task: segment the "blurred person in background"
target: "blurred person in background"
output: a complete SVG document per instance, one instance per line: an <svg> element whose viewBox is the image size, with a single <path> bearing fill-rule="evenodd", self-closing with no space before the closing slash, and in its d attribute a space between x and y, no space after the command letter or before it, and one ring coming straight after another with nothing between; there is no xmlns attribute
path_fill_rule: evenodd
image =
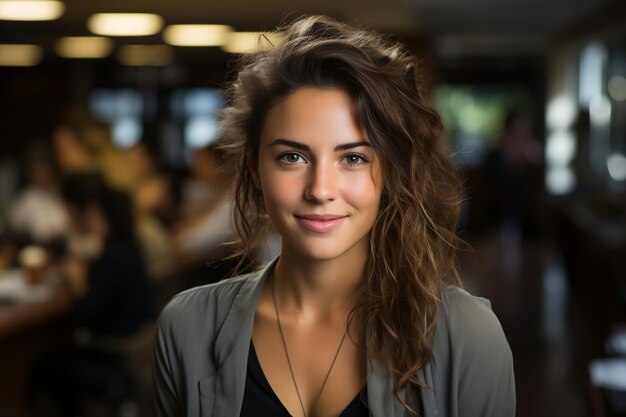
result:
<svg viewBox="0 0 626 417"><path fill-rule="evenodd" d="M182 195L180 207L181 218L172 228L173 242L177 260L182 263L185 273L187 287L216 281L231 276L237 261L229 256L233 254L233 245L226 245L237 239L231 217L232 209L232 194L230 190L222 153L213 146L206 147L195 149L192 157L191 176L182 186Z"/></svg>
<svg viewBox="0 0 626 417"><path fill-rule="evenodd" d="M134 225L142 254L147 265L150 278L155 281L160 281L170 276L175 267L170 240L166 228L158 221L156 212L169 203L159 179L155 180L156 174L150 166L152 162L146 161L149 156L141 153L141 149L126 156L113 144L109 126L102 122L97 121L83 111L72 109L60 122L54 133L54 142L58 163L64 175L93 172L100 173L109 187L130 193L136 213L136 221ZM131 167L130 162L138 163L139 167Z"/></svg>
<svg viewBox="0 0 626 417"><path fill-rule="evenodd" d="M503 121L503 133L499 138L495 148L490 151L486 158L486 175L489 193L488 197L492 207L494 218L503 229L511 230L522 238L536 238L540 231L539 216L538 217L540 195L543 172L543 149L539 141L533 133L528 115L517 109L510 109L506 114Z"/></svg>
<svg viewBox="0 0 626 417"><path fill-rule="evenodd" d="M502 122L503 130L494 148L488 153L484 163L487 195L486 208L491 214L490 218L495 222L494 226L498 228L500 243L502 249L501 264L505 271L511 273L519 270L522 263L522 243L537 239L541 233L541 196L543 172L543 157L542 146L532 131L532 127L528 115L518 109L513 108L506 112Z"/></svg>
<svg viewBox="0 0 626 417"><path fill-rule="evenodd" d="M215 145L209 145L201 148L196 148L192 151L190 168L187 179L182 183L181 190L181 200L179 210L181 218L192 219L200 217L217 205L220 199L225 195L227 183L226 173L223 164L223 155L217 151Z"/></svg>
<svg viewBox="0 0 626 417"><path fill-rule="evenodd" d="M520 270L523 261L522 244L532 241L536 242L542 232L542 202L541 195L543 188L543 151L540 143L533 133L529 117L521 110L514 108L507 111L502 122L503 130L494 147L486 156L484 166L487 193L483 209L491 213L489 217L498 231L502 255L498 258L505 273L514 273Z"/></svg>
<svg viewBox="0 0 626 417"><path fill-rule="evenodd" d="M26 183L11 200L7 218L7 225L10 243L16 249L23 245L34 244L43 246L52 254L57 253L63 245L64 241L67 236L68 220L65 206L60 195L58 173L52 157L51 147L47 141L37 141L26 148L23 165L25 170Z"/></svg>
<svg viewBox="0 0 626 417"><path fill-rule="evenodd" d="M455 259L460 193L459 184L441 137L441 120L429 103L417 61L399 44L319 15L297 20L279 33L283 43L244 56L221 127L233 159L229 177L235 185L235 217L244 259L254 260L259 246L273 226L283 237L280 256L254 273L191 289L176 296L161 313L155 339L154 376L158 416L299 416L418 416L509 417L515 416L515 389L511 351L498 321L487 302L460 289Z"/></svg>
<svg viewBox="0 0 626 417"><path fill-rule="evenodd" d="M151 215L162 224L169 226L175 218L175 205L170 178L159 166L154 150L145 142L140 141L132 146L123 150L124 158L132 179L132 183L135 205L139 213L146 213Z"/></svg>
<svg viewBox="0 0 626 417"><path fill-rule="evenodd" d="M98 172L102 174L107 184L114 188L129 191L132 186L132 178L131 173L122 155L113 143L109 126L105 123L96 120L84 110L72 109L66 113L57 126L53 134L53 139L57 161L63 175L85 172Z"/></svg>
<svg viewBox="0 0 626 417"><path fill-rule="evenodd" d="M152 291L134 233L132 204L128 195L107 185L98 173L79 173L66 177L62 187L62 195L69 214L70 232L66 255L60 265L61 275L74 299L74 312L80 326L75 333L75 338L64 351L47 355L35 364L32 379L34 415L54 415L71 416L82 415L85 398L104 396L118 397L124 395L124 386L123 357L115 348L136 336L153 317Z"/></svg>
<svg viewBox="0 0 626 417"><path fill-rule="evenodd" d="M159 170L155 155L145 143L140 142L123 151L125 162L132 179L131 191L137 220L135 225L138 238L140 242L142 254L145 260L150 278L155 282L161 282L172 276L176 267L173 248L168 228L174 218L175 207L169 177Z"/></svg>

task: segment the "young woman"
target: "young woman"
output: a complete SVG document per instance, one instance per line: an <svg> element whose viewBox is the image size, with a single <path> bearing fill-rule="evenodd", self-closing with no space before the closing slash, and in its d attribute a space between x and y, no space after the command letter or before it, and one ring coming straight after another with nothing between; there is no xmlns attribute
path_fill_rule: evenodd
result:
<svg viewBox="0 0 626 417"><path fill-rule="evenodd" d="M402 416L513 417L515 401L511 351L488 302L444 281L456 275L454 259L459 198L458 184L440 141L441 123L423 93L415 61L398 46L373 35L323 17L311 17L297 21L283 31L283 44L246 57L232 89L232 102L224 112L223 131L237 160L235 216L244 252L251 258L271 225L282 237L281 256L257 272L187 291L174 298L161 315L155 342L155 381L159 416Z"/></svg>

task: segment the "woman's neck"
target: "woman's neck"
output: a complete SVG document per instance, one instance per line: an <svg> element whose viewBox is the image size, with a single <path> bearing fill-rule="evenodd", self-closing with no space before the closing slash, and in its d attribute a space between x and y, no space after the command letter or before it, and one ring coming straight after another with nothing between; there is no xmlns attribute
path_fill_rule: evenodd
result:
<svg viewBox="0 0 626 417"><path fill-rule="evenodd" d="M364 278L366 257L345 256L330 260L323 261L306 259L288 248L283 247L280 258L273 272L273 277L277 299L280 300L281 310L299 317L302 320L322 320L330 315L346 313L353 309L358 301Z"/></svg>

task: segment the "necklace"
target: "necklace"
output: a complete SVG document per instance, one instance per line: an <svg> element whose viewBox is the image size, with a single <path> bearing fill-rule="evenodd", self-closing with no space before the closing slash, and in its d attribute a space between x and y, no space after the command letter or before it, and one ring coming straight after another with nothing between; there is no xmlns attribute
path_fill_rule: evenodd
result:
<svg viewBox="0 0 626 417"><path fill-rule="evenodd" d="M286 340L283 332L277 303L273 276L270 282L271 283L272 297L275 310L278 327L288 365L297 396L301 406L302 412L304 417L307 417L305 409L297 383L288 351ZM340 351L348 332L348 329L346 325L346 329L340 341L339 345L324 379L317 396L312 406L312 411L315 411L317 404L320 399L324 389Z"/></svg>

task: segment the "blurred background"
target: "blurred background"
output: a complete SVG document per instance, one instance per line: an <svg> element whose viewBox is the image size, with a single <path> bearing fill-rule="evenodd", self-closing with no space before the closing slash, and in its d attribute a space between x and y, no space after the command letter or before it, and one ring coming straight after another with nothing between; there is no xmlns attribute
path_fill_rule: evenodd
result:
<svg viewBox="0 0 626 417"><path fill-rule="evenodd" d="M220 152L215 150L217 112L224 104L223 90L234 77L234 62L240 52L258 47L257 34L306 14L324 14L393 36L418 55L466 188L460 232L471 248L460 252L461 275L469 291L491 299L514 353L519 417L626 416L626 3L622 0L437 0L252 1L202 2L195 0L74 0L54 1L0 0L0 416L151 416L150 346L155 316L176 291L227 277L237 260L223 260L230 253L221 243L233 239ZM277 249L275 238L258 257L267 260Z"/></svg>

